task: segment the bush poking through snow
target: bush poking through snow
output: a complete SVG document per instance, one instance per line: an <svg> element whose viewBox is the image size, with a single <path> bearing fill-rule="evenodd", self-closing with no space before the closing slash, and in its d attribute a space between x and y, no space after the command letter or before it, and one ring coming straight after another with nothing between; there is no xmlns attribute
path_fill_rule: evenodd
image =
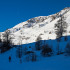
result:
<svg viewBox="0 0 70 70"><path fill-rule="evenodd" d="M70 44L69 42L66 46L65 51L66 55L70 55Z"/></svg>
<svg viewBox="0 0 70 70"><path fill-rule="evenodd" d="M33 61L31 62L36 61L37 61L37 56L35 52L31 51L27 51L26 61Z"/></svg>
<svg viewBox="0 0 70 70"><path fill-rule="evenodd" d="M57 56L58 54L59 56L60 52L59 41L56 48L57 52Z"/></svg>
<svg viewBox="0 0 70 70"><path fill-rule="evenodd" d="M50 48L50 46L48 44L43 46L41 54L44 56L51 56L52 54L52 48Z"/></svg>
<svg viewBox="0 0 70 70"><path fill-rule="evenodd" d="M17 48L16 52L16 56L19 58L21 58L23 54L22 53L22 46L20 44Z"/></svg>
<svg viewBox="0 0 70 70"><path fill-rule="evenodd" d="M26 55L27 53L28 48L27 47L23 47L23 54Z"/></svg>

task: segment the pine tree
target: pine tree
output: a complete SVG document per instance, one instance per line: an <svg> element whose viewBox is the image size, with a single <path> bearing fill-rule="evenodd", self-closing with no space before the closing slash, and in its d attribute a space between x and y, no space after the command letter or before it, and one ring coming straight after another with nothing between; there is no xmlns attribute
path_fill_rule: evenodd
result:
<svg viewBox="0 0 70 70"><path fill-rule="evenodd" d="M1 42L1 32L0 34L0 44Z"/></svg>
<svg viewBox="0 0 70 70"><path fill-rule="evenodd" d="M64 41L67 41L68 39L66 35L64 38Z"/></svg>
<svg viewBox="0 0 70 70"><path fill-rule="evenodd" d="M22 59L21 59L23 54L22 47L23 49L22 44L22 36L19 36L19 46L17 46L16 53L17 57L20 59L20 63L22 63Z"/></svg>
<svg viewBox="0 0 70 70"><path fill-rule="evenodd" d="M36 61L37 59L37 57L35 53L32 53L31 60L32 61Z"/></svg>
<svg viewBox="0 0 70 70"><path fill-rule="evenodd" d="M20 44L17 48L16 53L18 58L21 58L22 56L22 46Z"/></svg>
<svg viewBox="0 0 70 70"><path fill-rule="evenodd" d="M56 30L55 32L57 36L56 38L58 38L62 37L65 32L66 32L67 24L65 21L64 15L63 17L62 14L60 18L57 23L56 25L55 23L55 29L56 27L55 31Z"/></svg>
<svg viewBox="0 0 70 70"><path fill-rule="evenodd" d="M39 35L36 40L36 43L35 44L36 50L40 50L41 48L41 42L42 44L41 39L42 39Z"/></svg>
<svg viewBox="0 0 70 70"><path fill-rule="evenodd" d="M1 53L2 53L10 49L12 45L11 42L11 38L9 38L10 32L9 30L6 30L3 35L3 39L4 39L2 43L1 49Z"/></svg>
<svg viewBox="0 0 70 70"><path fill-rule="evenodd" d="M57 48L57 55L61 54L60 53L60 51L59 42L58 42L57 46L56 50Z"/></svg>

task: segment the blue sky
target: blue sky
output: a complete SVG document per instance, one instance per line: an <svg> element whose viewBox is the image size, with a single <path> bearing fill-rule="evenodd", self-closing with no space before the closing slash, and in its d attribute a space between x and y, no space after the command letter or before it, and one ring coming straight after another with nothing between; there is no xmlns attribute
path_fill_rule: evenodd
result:
<svg viewBox="0 0 70 70"><path fill-rule="evenodd" d="M55 13L58 12L66 7L69 7L70 6L69 3L70 5L70 0L0 0L0 31L3 31L14 26L19 23L27 20L34 17L39 16L47 16Z"/></svg>

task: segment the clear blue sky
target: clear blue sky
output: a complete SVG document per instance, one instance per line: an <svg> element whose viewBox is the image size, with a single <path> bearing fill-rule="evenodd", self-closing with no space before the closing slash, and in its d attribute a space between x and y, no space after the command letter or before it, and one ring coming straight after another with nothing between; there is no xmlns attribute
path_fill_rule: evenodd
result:
<svg viewBox="0 0 70 70"><path fill-rule="evenodd" d="M66 7L69 7L70 5L70 0L0 0L0 31L3 31L14 26L19 23L27 20L34 17L39 16L45 16L53 14L57 12L58 12Z"/></svg>

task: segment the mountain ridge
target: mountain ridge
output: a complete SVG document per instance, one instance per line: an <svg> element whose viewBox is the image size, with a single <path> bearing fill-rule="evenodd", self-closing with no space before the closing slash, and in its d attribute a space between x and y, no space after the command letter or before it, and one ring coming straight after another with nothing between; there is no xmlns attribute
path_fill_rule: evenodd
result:
<svg viewBox="0 0 70 70"><path fill-rule="evenodd" d="M69 35L70 35L69 30L70 32L70 19L69 21L70 17L70 7L67 7L65 8L59 12L55 14L47 16L40 16L33 18L30 19L24 22L20 23L12 28L7 30L10 32L10 37L12 37L12 43L16 44L14 45L19 45L20 44L20 40L21 38L22 42L21 44L25 44L35 42L38 36L39 36L43 39L41 40L55 39L56 39L55 28L56 27L54 27L58 20L60 19L61 15L64 16L65 20L66 21L68 25L67 32L68 33L64 34L64 36ZM2 36L4 32L0 34L2 35L0 36ZM1 37L2 39L4 38L2 37Z"/></svg>

